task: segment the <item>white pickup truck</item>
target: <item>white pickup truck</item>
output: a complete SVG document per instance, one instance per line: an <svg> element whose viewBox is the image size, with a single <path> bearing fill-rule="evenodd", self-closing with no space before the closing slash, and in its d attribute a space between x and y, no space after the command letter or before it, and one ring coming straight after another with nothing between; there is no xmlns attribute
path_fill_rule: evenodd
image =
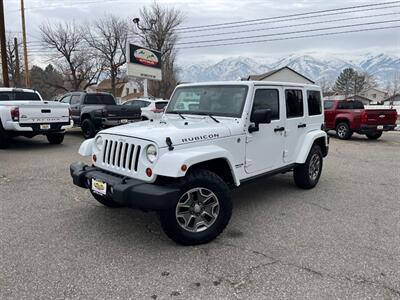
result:
<svg viewBox="0 0 400 300"><path fill-rule="evenodd" d="M67 104L49 101L43 101L40 95L37 91L29 89L0 88L0 148L6 148L9 144L9 139L16 136L23 136L31 138L37 135L46 135L50 144L59 144L63 142L65 129L72 127L73 123L71 119L69 105Z"/></svg>
<svg viewBox="0 0 400 300"><path fill-rule="evenodd" d="M175 90L161 120L147 121L116 127L99 132L95 138L83 142L79 151L82 156L91 156L92 162L91 166L79 162L71 164L70 171L74 184L90 190L96 200L109 207L125 206L159 211L161 224L166 234L176 242L186 245L192 245L208 242L220 234L229 222L232 210L230 190L245 182L259 177L293 171L294 181L300 188L311 189L319 182L324 158L328 153L329 140L324 129L324 115L320 88L315 85L275 82L261 82L241 81L237 82L223 82L179 85Z"/></svg>

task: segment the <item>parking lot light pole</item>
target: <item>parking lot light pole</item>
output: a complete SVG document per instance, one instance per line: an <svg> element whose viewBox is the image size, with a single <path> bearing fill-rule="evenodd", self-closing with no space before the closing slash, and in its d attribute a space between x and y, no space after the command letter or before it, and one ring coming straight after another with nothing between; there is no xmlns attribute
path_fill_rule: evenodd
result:
<svg viewBox="0 0 400 300"><path fill-rule="evenodd" d="M151 31L156 22L155 20L150 20L150 28L147 28L140 26L139 21L140 23L140 19L136 17L132 21L137 27L137 28L145 34L146 34L147 31ZM145 78L143 84L143 96L144 98L148 98L148 80L149 79Z"/></svg>

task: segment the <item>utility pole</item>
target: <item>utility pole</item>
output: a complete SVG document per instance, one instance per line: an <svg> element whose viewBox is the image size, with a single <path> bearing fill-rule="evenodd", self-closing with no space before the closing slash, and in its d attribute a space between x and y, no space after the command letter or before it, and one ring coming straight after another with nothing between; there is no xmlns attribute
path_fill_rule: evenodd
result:
<svg viewBox="0 0 400 300"><path fill-rule="evenodd" d="M6 41L5 30L4 13L4 9L3 0L0 0L0 36L1 44L0 42L1 53L2 71L3 79L3 83L5 87L9 87L9 80L8 73L7 58Z"/></svg>
<svg viewBox="0 0 400 300"><path fill-rule="evenodd" d="M14 45L15 63L15 70L14 86L16 87L20 87L20 69L19 60L18 43L16 36L14 39Z"/></svg>
<svg viewBox="0 0 400 300"><path fill-rule="evenodd" d="M28 56L27 47L26 34L25 19L25 15L24 0L21 0L21 11L22 31L23 45L24 55L24 59L25 79L25 85L26 87L30 87L30 80L29 71Z"/></svg>

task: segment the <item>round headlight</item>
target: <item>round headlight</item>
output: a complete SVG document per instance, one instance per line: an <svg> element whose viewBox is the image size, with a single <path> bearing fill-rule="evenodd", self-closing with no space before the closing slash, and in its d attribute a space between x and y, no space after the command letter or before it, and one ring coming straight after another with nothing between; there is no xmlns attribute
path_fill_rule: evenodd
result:
<svg viewBox="0 0 400 300"><path fill-rule="evenodd" d="M102 148L103 144L103 138L101 136L97 136L95 139L95 143L97 148L100 150Z"/></svg>
<svg viewBox="0 0 400 300"><path fill-rule="evenodd" d="M146 156L149 161L149 162L153 163L157 158L157 149L155 145L149 145L146 150Z"/></svg>

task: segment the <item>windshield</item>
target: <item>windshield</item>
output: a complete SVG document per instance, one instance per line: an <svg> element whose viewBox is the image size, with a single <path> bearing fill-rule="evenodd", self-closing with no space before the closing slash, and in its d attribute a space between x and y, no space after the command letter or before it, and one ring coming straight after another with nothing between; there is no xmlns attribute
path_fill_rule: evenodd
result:
<svg viewBox="0 0 400 300"><path fill-rule="evenodd" d="M41 101L41 100L38 94L33 92L12 91L6 92L6 91L2 91L1 93L0 91L0 101Z"/></svg>
<svg viewBox="0 0 400 300"><path fill-rule="evenodd" d="M222 85L220 86L213 85L209 86L197 86L177 88L172 97L168 106L166 113L181 113L203 115L211 115L233 117L241 117L247 94L248 87L244 85Z"/></svg>

